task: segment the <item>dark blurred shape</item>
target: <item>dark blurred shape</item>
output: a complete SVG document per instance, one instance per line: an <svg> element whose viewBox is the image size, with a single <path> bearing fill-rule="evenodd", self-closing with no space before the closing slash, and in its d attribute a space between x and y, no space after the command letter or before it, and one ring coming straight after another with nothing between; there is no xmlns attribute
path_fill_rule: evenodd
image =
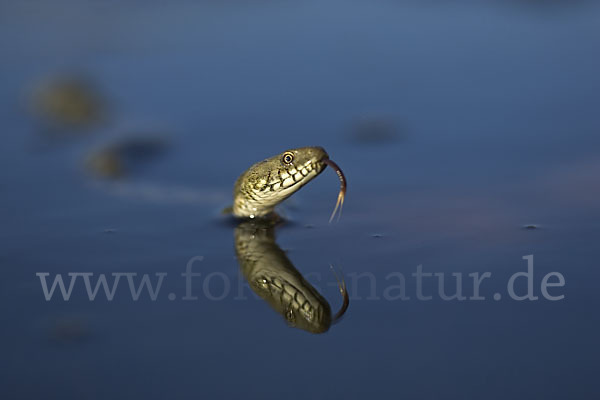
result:
<svg viewBox="0 0 600 400"><path fill-rule="evenodd" d="M141 136L124 139L116 143L110 144L97 150L92 152L86 159L85 164L88 170L93 174L99 177L113 179L121 178L129 174L143 164L147 163L164 153L168 145L167 141L162 137L148 136Z"/></svg>
<svg viewBox="0 0 600 400"><path fill-rule="evenodd" d="M58 342L65 343L81 342L89 338L91 334L90 328L84 319L78 317L74 317L60 317L51 322L50 333L50 338Z"/></svg>
<svg viewBox="0 0 600 400"><path fill-rule="evenodd" d="M540 226L538 225L533 224L523 225L523 229L528 230L535 230L540 229Z"/></svg>
<svg viewBox="0 0 600 400"><path fill-rule="evenodd" d="M246 220L240 223L235 230L235 243L236 255L242 272L252 290L268 303L274 310L281 314L289 325L313 333L323 333L329 330L330 326L341 318L347 309L349 302L343 281L340 286L344 302L337 314L332 317L329 303L302 275L294 266L285 253L275 242L275 221Z"/></svg>
<svg viewBox="0 0 600 400"><path fill-rule="evenodd" d="M105 103L99 93L89 81L83 78L73 77L66 77L50 80L34 89L30 103L32 111L52 124L67 128L85 128L98 122L103 118Z"/></svg>
<svg viewBox="0 0 600 400"><path fill-rule="evenodd" d="M357 142L364 144L377 144L393 142L400 139L401 135L398 128L391 119L384 117L370 116L372 117L363 117L356 122L352 128L352 139Z"/></svg>

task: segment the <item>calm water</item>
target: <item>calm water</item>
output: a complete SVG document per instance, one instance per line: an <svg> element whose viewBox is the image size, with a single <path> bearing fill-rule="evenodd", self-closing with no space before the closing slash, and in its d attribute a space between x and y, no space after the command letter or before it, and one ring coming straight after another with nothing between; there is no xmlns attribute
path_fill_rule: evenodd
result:
<svg viewBox="0 0 600 400"><path fill-rule="evenodd" d="M3 398L297 398L597 398L600 321L598 306L600 218L600 6L595 2L459 2L450 6L439 2L339 1L203 3L181 1L173 4L3 1L0 5L0 118L3 123L0 150L0 316L0 388ZM234 179L252 163L292 147L322 145L345 172L350 186L340 223L326 224L340 185L330 169L287 202L283 211L292 221L276 230L277 245L337 311L341 301L329 263L342 270L353 298L344 319L321 336L290 327L246 286L234 253L234 224L218 212L229 203ZM28 111L27 100L41 81L71 74L88 78L105 100L104 121L56 139L44 119ZM124 280L111 303L101 294L90 302L80 280L69 301L45 300L37 273L64 274L71 272L151 274L167 273L156 302L145 294L133 302ZM168 143L163 151L144 160L131 155L128 178L115 181L92 178L84 166L86 157L105 145L150 135ZM434 299L419 302L411 275L420 264L425 272L446 273L448 294L455 290L450 273L463 273L463 294L473 296L470 272L493 274L480 288L485 301L444 301L437 295L437 279L426 279L422 290ZM534 254L534 291L539 301L510 300L506 287L511 274L527 270L524 255ZM549 292L566 297L558 302L544 299L539 289L543 276L554 271L563 274L566 284ZM385 299L391 273L404 274L408 301ZM184 301L186 263L194 256L204 257L193 269L203 275L193 280L195 301ZM527 289L523 278L515 286L520 295ZM202 284L212 274L207 297ZM226 292L224 300L209 300ZM354 279L367 271L371 277Z"/></svg>

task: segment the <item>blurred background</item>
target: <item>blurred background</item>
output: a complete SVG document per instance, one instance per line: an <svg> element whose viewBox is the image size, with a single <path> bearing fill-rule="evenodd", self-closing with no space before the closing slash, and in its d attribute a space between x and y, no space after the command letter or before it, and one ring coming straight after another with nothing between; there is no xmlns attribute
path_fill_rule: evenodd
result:
<svg viewBox="0 0 600 400"><path fill-rule="evenodd" d="M52 398L327 398L598 398L599 273L600 211L600 3L581 0L393 1L389 0L225 1L0 1L0 391L3 399ZM369 272L377 277L379 297L390 272L410 275L419 264L428 272L491 272L486 301L369 301L369 282L361 282L344 320L322 336L291 328L245 287L246 300L168 301L165 293L185 293L181 275L189 258L203 255L202 274L219 271L244 286L233 251L233 224L219 213L230 204L234 180L253 163L293 147L322 145L347 174L349 191L340 223L326 224L340 185L329 170L288 201L283 211L291 222L277 230L277 242L303 274L321 275L320 291L336 309L340 300L328 264L333 263L347 274ZM103 272L169 273L157 302L142 298L135 303L124 290L111 302L101 298L89 302L82 287L75 288L70 301L44 299L36 272ZM526 267L521 256L534 253L536 286L547 272L558 271L566 277L563 301L493 301L490 294L505 290L507 278Z"/></svg>

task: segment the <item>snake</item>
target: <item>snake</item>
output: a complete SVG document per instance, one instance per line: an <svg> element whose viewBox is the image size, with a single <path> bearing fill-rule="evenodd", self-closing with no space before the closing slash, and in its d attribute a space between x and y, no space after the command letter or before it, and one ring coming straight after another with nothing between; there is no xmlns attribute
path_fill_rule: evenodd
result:
<svg viewBox="0 0 600 400"><path fill-rule="evenodd" d="M256 163L239 176L234 185L234 201L231 211L234 216L242 219L235 229L234 235L236 255L243 274L253 291L266 301L274 309L281 314L289 325L314 333L325 333L332 324L339 321L349 307L349 298L344 280L336 276L343 303L338 312L332 316L330 304L302 275L294 266L285 253L275 242L275 226L281 221L276 218L268 218L275 215L274 208L316 177L328 166L336 172L340 181L340 189L335 207L329 220L331 223L339 209L338 220L341 213L347 185L343 172L322 147L303 147L289 150Z"/></svg>
<svg viewBox="0 0 600 400"><path fill-rule="evenodd" d="M326 151L321 147L305 147L287 150L282 153L256 163L239 176L234 185L232 213L235 217L252 219L272 215L276 206L289 197L320 174L328 165L337 173L341 185L336 204L329 220L331 222L339 209L338 220L341 213L347 186L345 176L337 164L330 159Z"/></svg>

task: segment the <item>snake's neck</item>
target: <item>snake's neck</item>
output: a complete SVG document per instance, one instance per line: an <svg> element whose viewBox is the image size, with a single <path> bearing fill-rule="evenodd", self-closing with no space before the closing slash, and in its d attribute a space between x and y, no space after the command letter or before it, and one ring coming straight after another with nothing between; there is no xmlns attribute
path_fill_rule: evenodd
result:
<svg viewBox="0 0 600 400"><path fill-rule="evenodd" d="M233 213L234 216L244 218L259 218L264 217L273 213L276 206L289 197L323 171L323 167L310 165L309 168L303 168L301 171L294 168L290 173L286 171L275 174L269 174L269 178L253 181L247 177L241 176L235 186L234 196Z"/></svg>

